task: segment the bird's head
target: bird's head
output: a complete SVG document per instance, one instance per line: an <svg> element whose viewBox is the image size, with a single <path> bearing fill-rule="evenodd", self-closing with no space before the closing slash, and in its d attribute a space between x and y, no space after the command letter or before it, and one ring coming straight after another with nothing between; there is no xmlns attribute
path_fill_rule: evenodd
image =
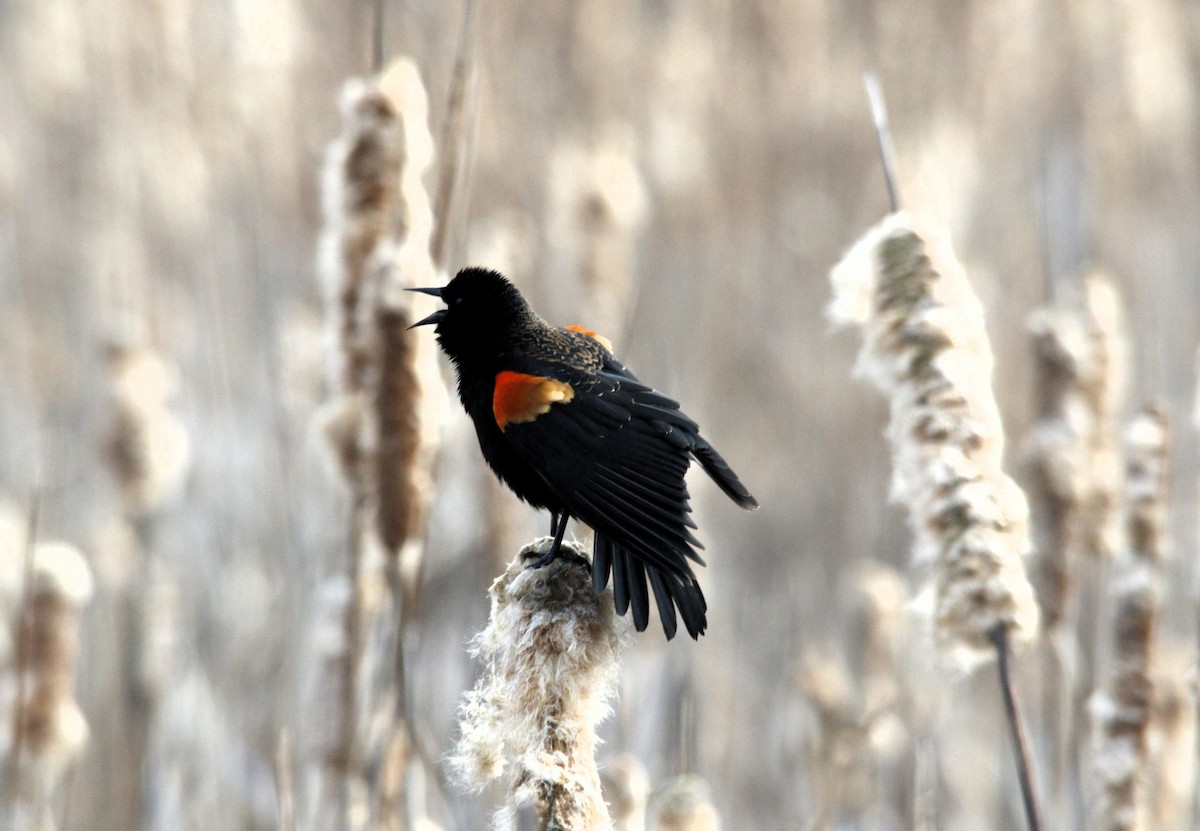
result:
<svg viewBox="0 0 1200 831"><path fill-rule="evenodd" d="M409 289L440 298L448 306L420 320L411 327L435 325L439 343L448 356L456 363L475 358L490 358L506 350L536 316L517 288L498 272L480 268L467 268L460 271L445 287Z"/></svg>

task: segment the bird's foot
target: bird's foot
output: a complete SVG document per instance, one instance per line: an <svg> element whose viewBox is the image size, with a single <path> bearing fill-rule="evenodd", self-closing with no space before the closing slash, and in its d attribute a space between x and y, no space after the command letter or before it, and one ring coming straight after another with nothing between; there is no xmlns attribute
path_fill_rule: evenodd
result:
<svg viewBox="0 0 1200 831"><path fill-rule="evenodd" d="M551 532L553 536L553 542L549 549L531 565L526 568L540 569L552 563L559 555L569 517L570 515L554 513L552 517L552 525ZM525 559L532 557L536 552L532 551L525 554Z"/></svg>
<svg viewBox="0 0 1200 831"><path fill-rule="evenodd" d="M538 569L543 568L553 562L559 554L558 550L559 546L555 545L549 550L543 554L534 562L530 565L526 566L526 568ZM537 552L530 552L532 554Z"/></svg>

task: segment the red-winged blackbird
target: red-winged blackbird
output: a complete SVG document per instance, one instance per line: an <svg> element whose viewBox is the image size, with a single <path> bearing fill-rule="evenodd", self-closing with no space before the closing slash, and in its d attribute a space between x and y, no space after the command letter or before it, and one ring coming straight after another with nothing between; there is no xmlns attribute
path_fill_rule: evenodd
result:
<svg viewBox="0 0 1200 831"><path fill-rule="evenodd" d="M740 506L752 510L758 504L716 450L699 433L698 425L681 411L677 402L645 385L617 360L600 337L578 327L554 328L537 315L515 287L498 272L467 267L443 288L412 289L440 298L448 305L413 326L435 324L439 343L457 370L459 397L475 425L483 455L497 476L528 504L551 511L552 548L536 563L544 566L556 557L570 516L594 528L595 536L592 569L594 587L601 592L613 575L616 610L622 615L631 607L636 630L644 631L649 618L648 578L668 640L676 634L676 607L693 639L706 631L706 602L688 560L704 564L694 548L704 548L694 535L685 474L693 457L724 492Z"/></svg>

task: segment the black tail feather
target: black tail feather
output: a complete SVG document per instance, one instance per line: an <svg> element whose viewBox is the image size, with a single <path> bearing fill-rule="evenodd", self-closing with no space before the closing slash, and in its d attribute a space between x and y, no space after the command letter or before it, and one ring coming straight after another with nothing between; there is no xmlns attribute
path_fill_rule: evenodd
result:
<svg viewBox="0 0 1200 831"><path fill-rule="evenodd" d="M648 627L650 606L647 579L653 592L659 617L668 641L677 633L680 618L691 637L696 639L705 632L707 625L706 615L707 607L702 591L691 575L682 575L646 564L643 560L601 534L596 534L593 557L593 584L601 592L612 577L615 609L620 616L631 610L635 629L642 632Z"/></svg>
<svg viewBox="0 0 1200 831"><path fill-rule="evenodd" d="M630 603L629 568L625 554L610 541L608 544L612 554L614 602L617 614L623 616L628 610ZM598 533L597 540L601 539Z"/></svg>
<svg viewBox="0 0 1200 831"><path fill-rule="evenodd" d="M649 620L649 600L646 582L645 567L641 560L634 557L629 557L621 550L618 556L627 557L626 563L629 582L629 593L631 597L631 603L632 615L636 631L641 632L647 628Z"/></svg>
<svg viewBox="0 0 1200 831"><path fill-rule="evenodd" d="M669 588L662 572L653 568L647 568L648 574L655 598L661 623L667 640L673 639L677 630L677 621L672 593Z"/></svg>
<svg viewBox="0 0 1200 831"><path fill-rule="evenodd" d="M598 593L603 592L608 583L613 564L613 543L601 535L597 534L594 541L592 574L594 590Z"/></svg>

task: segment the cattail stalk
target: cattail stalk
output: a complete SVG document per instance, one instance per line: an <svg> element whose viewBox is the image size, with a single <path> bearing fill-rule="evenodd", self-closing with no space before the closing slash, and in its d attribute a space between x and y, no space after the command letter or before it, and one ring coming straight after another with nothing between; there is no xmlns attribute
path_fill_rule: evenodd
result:
<svg viewBox="0 0 1200 831"><path fill-rule="evenodd" d="M1161 575L1166 546L1166 510L1168 491L1169 426L1164 412L1151 406L1133 419L1127 432L1127 497L1126 520L1129 548L1115 590L1115 613L1113 635L1115 667L1106 687L1092 698L1091 707L1096 729L1097 750L1094 765L1099 791L1093 827L1101 831L1133 831L1148 827L1145 822L1144 782L1147 755L1146 736L1154 694L1151 661L1161 602Z"/></svg>
<svg viewBox="0 0 1200 831"><path fill-rule="evenodd" d="M552 544L548 536L525 547L492 586L490 623L473 641L473 652L485 663L484 675L464 698L460 718L461 736L450 764L463 785L478 790L507 773L509 788L507 805L496 814L495 828L509 828L522 809L532 805L538 816L538 828L568 831L611 828L595 760L596 726L609 713L616 686L623 631L608 592L598 596L591 584L590 565L578 544L564 543L559 558L540 570L528 566Z"/></svg>
<svg viewBox="0 0 1200 831"><path fill-rule="evenodd" d="M1036 375L1036 396L1039 412L1027 453L1036 554L1032 568L1044 628L1052 634L1043 647L1043 738L1053 772L1054 804L1061 804L1061 794L1081 792L1079 759L1087 732L1076 727L1086 720L1086 703L1095 686L1096 632L1094 621L1100 605L1101 571L1119 546L1122 471L1118 417L1126 389L1127 333L1119 295L1110 279L1098 272L1059 288L1054 304L1036 312L1030 320ZM1056 631L1073 608L1075 632Z"/></svg>
<svg viewBox="0 0 1200 831"><path fill-rule="evenodd" d="M351 593L346 612L345 657L339 661L342 709L340 739L327 758L343 776L362 778L371 759L389 758L389 771L402 780L404 766L394 751L412 745L406 737L377 737L365 748L363 728L377 702L392 702L395 728L404 733L410 725L404 676L404 638L416 602L422 565L424 514L433 488L431 475L444 396L432 344L405 332L430 299L402 292L403 287L430 285L434 272L429 250L432 216L422 178L434 154L427 124L427 101L420 75L412 61L401 57L374 80L349 82L343 95L344 129L328 153L325 181L326 225L321 246L331 332L334 398L329 407L327 431L352 503L348 539ZM381 633L377 625L386 601L392 606L393 630ZM378 658L388 650L379 639L390 637L392 660L381 673ZM378 811L397 816L399 807L381 806ZM402 797L405 789L380 791ZM370 688L374 677L384 688Z"/></svg>
<svg viewBox="0 0 1200 831"><path fill-rule="evenodd" d="M326 667L340 675L331 685L338 687L339 715L336 741L325 749L325 761L341 779L341 811L347 817L361 788L354 785L363 775L360 719L362 667L366 634L379 594L379 558L371 525L377 487L373 476L378 445L370 405L370 383L378 374L379 339L374 326L379 276L382 272L380 251L398 226L399 173L404 157L403 136L394 104L374 83L350 81L342 91L343 132L327 151L323 185L325 217L320 256L331 335L331 372L334 395L326 415L326 431L351 501L347 538L350 589L344 612L344 638L339 652L328 657Z"/></svg>
<svg viewBox="0 0 1200 831"><path fill-rule="evenodd" d="M917 563L932 564L934 639L944 654L967 667L1035 636L1039 614L1022 560L1029 550L1025 494L1002 469L1004 435L991 385L993 357L984 326L982 308L962 268L939 231L903 212L891 215L861 238L830 273L835 295L829 312L836 323L859 325L865 338L856 368L890 399L891 417L888 432L893 452L892 498L908 506ZM1031 829L1038 826L1036 804L1028 799L1025 810ZM1032 782L1022 782L1023 793L1032 794ZM1027 770L1027 760L1019 760L1018 769Z"/></svg>

